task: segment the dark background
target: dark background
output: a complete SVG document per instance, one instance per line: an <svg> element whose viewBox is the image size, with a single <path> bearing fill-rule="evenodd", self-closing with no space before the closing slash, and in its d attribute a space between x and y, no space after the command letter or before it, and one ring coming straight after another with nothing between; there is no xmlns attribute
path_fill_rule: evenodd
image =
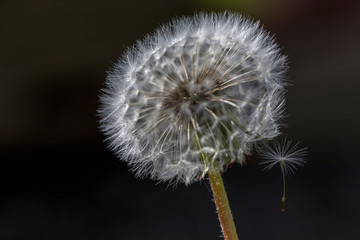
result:
<svg viewBox="0 0 360 240"><path fill-rule="evenodd" d="M196 10L219 11L227 9L260 19L267 29L275 35L285 54L289 56L290 74L293 85L287 93L287 128L285 133L304 147L308 147L308 163L294 175L287 178L287 208L285 213L280 213L280 202L282 191L280 169L264 173L255 156L249 159L247 166L230 168L223 176L240 239L346 239L351 240L360 238L360 186L359 163L360 41L359 1L303 0L249 0L245 1L225 0L170 1L162 0L134 0L125 2L117 0L64 0L60 1L38 0L0 0L0 239L219 239L220 230L208 183L204 181L186 187L181 184L175 188L148 180L136 179L123 162L119 162L105 146L98 128L96 113L99 91L103 86L105 73L123 52L125 48L173 17L185 14L190 15Z"/></svg>

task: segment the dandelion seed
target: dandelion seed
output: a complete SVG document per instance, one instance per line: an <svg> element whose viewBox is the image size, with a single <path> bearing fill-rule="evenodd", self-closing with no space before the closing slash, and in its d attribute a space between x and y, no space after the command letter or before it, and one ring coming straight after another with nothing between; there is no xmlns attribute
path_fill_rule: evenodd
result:
<svg viewBox="0 0 360 240"><path fill-rule="evenodd" d="M283 193L281 203L281 211L284 212L285 210L285 199L286 201L285 192L285 175L292 173L296 170L298 166L302 166L307 162L303 159L306 155L306 148L298 149L299 142L292 146L292 142L285 137L283 141L279 142L272 142L272 144L265 144L263 151L259 156L265 160L259 163L266 165L264 170L271 170L275 165L279 164L283 180Z"/></svg>
<svg viewBox="0 0 360 240"><path fill-rule="evenodd" d="M191 183L202 179L208 171L223 171L234 162L243 163L245 154L249 153L256 142L273 138L280 133L278 121L282 114L284 103L284 75L286 71L286 58L279 53L279 48L272 38L258 23L234 13L212 14L200 13L191 18L179 18L163 26L130 49L125 54L108 74L106 82L107 87L103 91L99 113L101 117L101 128L107 137L109 148L115 151L119 158L128 163L137 176L163 181Z"/></svg>

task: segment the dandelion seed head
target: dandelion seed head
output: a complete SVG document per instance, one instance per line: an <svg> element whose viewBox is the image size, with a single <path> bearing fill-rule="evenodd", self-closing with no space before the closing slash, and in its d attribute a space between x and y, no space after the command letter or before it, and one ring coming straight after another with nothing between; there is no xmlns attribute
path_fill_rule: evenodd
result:
<svg viewBox="0 0 360 240"><path fill-rule="evenodd" d="M178 18L163 26L128 50L108 74L101 98L100 116L101 129L105 133L109 148L116 152L120 159L128 163L137 176L163 181L191 183L202 178L207 171L216 168L222 171L230 164L235 162L242 163L245 155L250 151L254 143L275 137L280 133L278 120L282 117L284 102L284 76L287 68L285 56L280 54L278 46L273 39L259 24L236 13L209 14L201 13L191 17Z"/></svg>

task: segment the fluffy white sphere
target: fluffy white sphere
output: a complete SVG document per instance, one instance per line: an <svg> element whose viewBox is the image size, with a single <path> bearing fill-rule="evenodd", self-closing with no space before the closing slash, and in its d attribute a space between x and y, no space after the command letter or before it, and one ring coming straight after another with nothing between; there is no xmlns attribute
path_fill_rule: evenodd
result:
<svg viewBox="0 0 360 240"><path fill-rule="evenodd" d="M146 176L156 180L165 181L191 183L202 178L208 170L224 170L229 164L236 162L240 163L256 141L272 138L279 134L278 120L283 112L284 74L286 70L286 58L279 53L279 49L272 38L259 24L234 13L212 14L201 13L193 17L176 19L163 26L127 51L107 76L106 87L103 91L99 113L101 117L101 129L105 133L110 148L116 152L120 159L128 163L137 176Z"/></svg>

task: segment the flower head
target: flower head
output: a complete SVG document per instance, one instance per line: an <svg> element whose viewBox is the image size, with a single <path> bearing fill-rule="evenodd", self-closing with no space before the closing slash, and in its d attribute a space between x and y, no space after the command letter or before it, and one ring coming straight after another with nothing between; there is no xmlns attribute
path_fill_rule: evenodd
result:
<svg viewBox="0 0 360 240"><path fill-rule="evenodd" d="M188 184L202 178L207 171L215 169L222 170L228 165L234 162L242 163L244 156L255 142L277 136L279 132L278 119L282 116L284 85L284 74L286 70L286 61L273 39L259 24L234 13L212 14L199 13L193 17L176 19L160 28L153 34L148 36L126 52L107 77L107 88L103 90L99 112L101 117L101 129L105 133L110 148L116 152L119 157L130 165L137 176L145 176L162 181L180 181Z"/></svg>

